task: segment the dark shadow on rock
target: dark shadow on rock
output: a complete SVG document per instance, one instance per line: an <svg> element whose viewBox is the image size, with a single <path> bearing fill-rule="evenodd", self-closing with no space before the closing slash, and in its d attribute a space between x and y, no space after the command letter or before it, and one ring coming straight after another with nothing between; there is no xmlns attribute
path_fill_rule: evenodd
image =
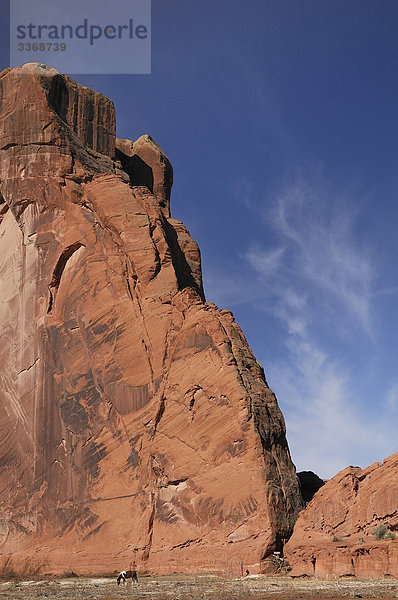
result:
<svg viewBox="0 0 398 600"><path fill-rule="evenodd" d="M195 289L203 301L204 299L204 292L202 287L199 287L192 273L191 267L188 263L184 253L179 244L177 233L173 226L165 219L163 223L164 230L167 243L170 248L173 266L176 274L179 290L181 290L187 287L191 287Z"/></svg>
<svg viewBox="0 0 398 600"><path fill-rule="evenodd" d="M69 94L68 87L62 75L60 74L52 77L48 93L48 102L51 107L59 116L67 124L67 118L69 102ZM72 128L75 130L75 127Z"/></svg>
<svg viewBox="0 0 398 600"><path fill-rule="evenodd" d="M115 157L121 164L123 169L129 176L131 185L136 186L143 186L148 188L152 194L154 192L154 180L153 171L151 167L141 159L137 154L130 157L117 148L116 147Z"/></svg>
<svg viewBox="0 0 398 600"><path fill-rule="evenodd" d="M0 191L0 223L1 223L3 219L9 208L2 195Z"/></svg>
<svg viewBox="0 0 398 600"><path fill-rule="evenodd" d="M325 483L321 478L311 471L304 471L297 473L297 475L300 483L300 487L303 499L306 503L310 502L315 494Z"/></svg>
<svg viewBox="0 0 398 600"><path fill-rule="evenodd" d="M153 171L151 167L147 164L137 155L132 155L131 162L133 185L138 186L144 186L148 188L153 194L154 191L154 180Z"/></svg>

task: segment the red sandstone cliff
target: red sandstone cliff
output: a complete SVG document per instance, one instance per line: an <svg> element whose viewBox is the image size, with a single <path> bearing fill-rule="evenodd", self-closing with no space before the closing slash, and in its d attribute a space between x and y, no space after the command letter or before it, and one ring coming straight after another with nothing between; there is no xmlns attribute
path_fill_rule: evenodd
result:
<svg viewBox="0 0 398 600"><path fill-rule="evenodd" d="M376 463L363 470L357 467L346 468L325 484L316 494L305 510L301 512L294 529L293 535L285 548L285 553L291 564L293 575L315 575L321 577L351 575L368 578L381 578L388 575L398 577L398 453L389 457L382 463Z"/></svg>
<svg viewBox="0 0 398 600"><path fill-rule="evenodd" d="M165 154L148 135L133 142L115 139L115 117L112 101L43 65L33 64L0 73L0 318L2 337L0 352L0 566L4 569L89 573L125 568L133 558L139 566L159 572L208 569L236 569L240 561L257 565L289 535L302 504L297 479L286 442L284 420L262 371L231 313L204 301L199 250L182 223L170 217L169 202L173 171Z"/></svg>

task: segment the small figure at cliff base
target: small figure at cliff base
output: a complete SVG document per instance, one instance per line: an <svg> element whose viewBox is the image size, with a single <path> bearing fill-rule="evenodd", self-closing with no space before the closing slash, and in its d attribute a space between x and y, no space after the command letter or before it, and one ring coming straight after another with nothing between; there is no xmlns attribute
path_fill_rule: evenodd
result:
<svg viewBox="0 0 398 600"><path fill-rule="evenodd" d="M117 579L117 582L119 586L122 580L123 582L127 581L125 580L130 578L136 583L138 583L138 579L137 572L134 570L123 570L119 575Z"/></svg>

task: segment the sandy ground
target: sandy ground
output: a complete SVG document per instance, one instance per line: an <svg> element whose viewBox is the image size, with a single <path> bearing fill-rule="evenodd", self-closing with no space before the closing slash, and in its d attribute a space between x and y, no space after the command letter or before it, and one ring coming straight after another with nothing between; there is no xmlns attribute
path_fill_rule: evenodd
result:
<svg viewBox="0 0 398 600"><path fill-rule="evenodd" d="M306 579L292 579L288 577L268 577L254 576L243 579L225 579L209 576L174 576L168 577L140 577L139 584L122 584L118 586L115 578L97 578L46 579L31 581L0 581L0 600L77 600L81 599L94 600L189 600L272 600L306 600L311 598L321 600L366 598L371 599L383 599L398 598L398 581L389 579L364 581L351 578L325 581Z"/></svg>

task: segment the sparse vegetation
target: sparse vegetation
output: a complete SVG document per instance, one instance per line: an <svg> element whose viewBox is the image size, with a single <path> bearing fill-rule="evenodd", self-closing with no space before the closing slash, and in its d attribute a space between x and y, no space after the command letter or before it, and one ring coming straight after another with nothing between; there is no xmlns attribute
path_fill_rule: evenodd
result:
<svg viewBox="0 0 398 600"><path fill-rule="evenodd" d="M373 532L372 532L376 540L391 539L395 539L396 535L396 534L391 531L385 524L380 524L375 528Z"/></svg>
<svg viewBox="0 0 398 600"><path fill-rule="evenodd" d="M359 538L358 536L358 544L364 544L364 539L361 535Z"/></svg>
<svg viewBox="0 0 398 600"><path fill-rule="evenodd" d="M332 540L332 542L342 542L346 541L344 537L339 537L335 535L333 535Z"/></svg>
<svg viewBox="0 0 398 600"><path fill-rule="evenodd" d="M267 577L252 576L240 578L232 578L213 575L174 575L154 577L143 577L139 573L139 584L117 586L116 578L85 578L51 579L0 582L0 600L66 600L204 600L298 600L324 600L328 598L336 600L358 597L386 600L392 600L396 595L396 581L386 579L378 581L363 581L352 578L340 579L337 587L335 580L325 580L306 578L294 579L290 577L274 575Z"/></svg>

